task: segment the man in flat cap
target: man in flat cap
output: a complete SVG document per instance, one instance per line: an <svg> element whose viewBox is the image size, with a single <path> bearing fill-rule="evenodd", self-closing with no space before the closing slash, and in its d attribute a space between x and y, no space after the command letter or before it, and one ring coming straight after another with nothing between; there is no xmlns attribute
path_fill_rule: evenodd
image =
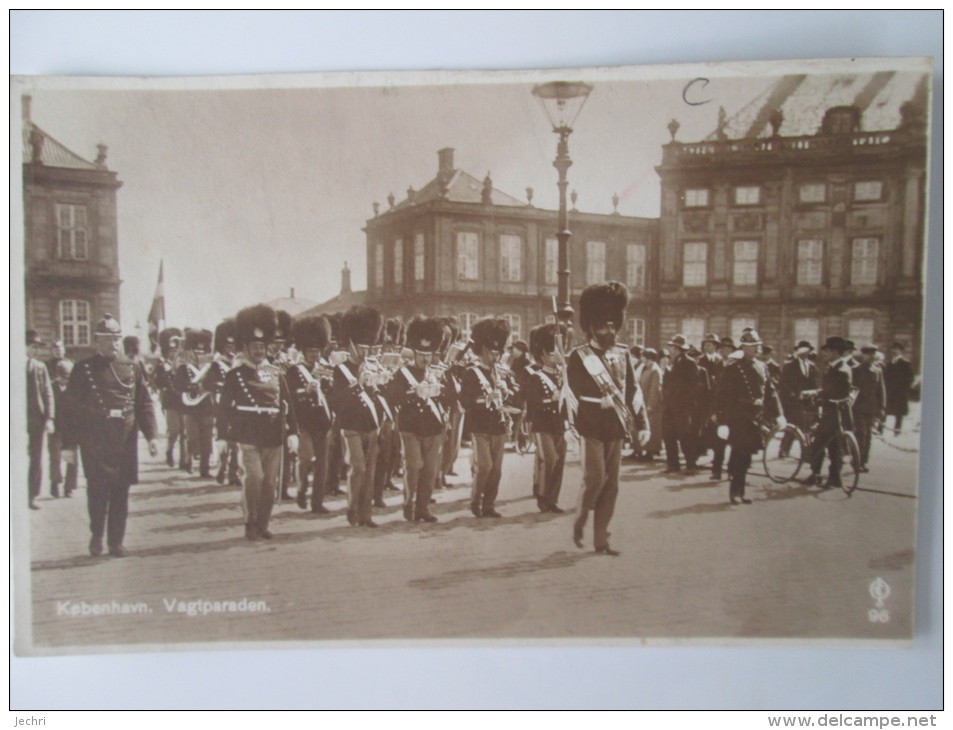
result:
<svg viewBox="0 0 953 730"><path fill-rule="evenodd" d="M868 472L870 449L874 423L884 419L886 404L886 393L881 369L875 364L875 356L878 351L876 347L868 345L860 348L860 363L853 368L852 383L858 390L853 406L854 432L857 438L859 448L862 472Z"/></svg>
<svg viewBox="0 0 953 730"><path fill-rule="evenodd" d="M27 419L29 464L28 481L29 508L38 511L39 507L35 502L41 490L44 435L55 433L55 398L49 372L44 364L37 357L43 344L37 332L29 329L26 337L27 357Z"/></svg>
<svg viewBox="0 0 953 730"><path fill-rule="evenodd" d="M130 486L138 481L138 451L137 430L147 439L150 456L158 454L154 409L143 369L124 357L122 350L122 332L118 322L107 313L96 325L94 334L97 354L78 363L71 373L64 400L63 456L65 461L75 463L76 447L80 448L86 481L91 535L89 550L92 556L102 555L104 534L110 555L122 558L128 554L124 546Z"/></svg>

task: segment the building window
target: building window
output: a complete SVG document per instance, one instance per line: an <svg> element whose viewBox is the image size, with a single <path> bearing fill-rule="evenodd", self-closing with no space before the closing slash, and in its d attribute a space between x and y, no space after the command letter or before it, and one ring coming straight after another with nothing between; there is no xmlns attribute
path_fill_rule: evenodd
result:
<svg viewBox="0 0 953 730"><path fill-rule="evenodd" d="M400 289L403 282L403 239L396 239L394 246L393 273L393 279L396 289Z"/></svg>
<svg viewBox="0 0 953 730"><path fill-rule="evenodd" d="M645 278L646 248L644 244L628 244L626 248L626 282L629 287L636 289L641 289L645 287Z"/></svg>
<svg viewBox="0 0 953 730"><path fill-rule="evenodd" d="M457 232L457 275L460 280L477 280L479 276L479 238L476 232L462 232Z"/></svg>
<svg viewBox="0 0 953 730"><path fill-rule="evenodd" d="M686 189L684 192L684 207L707 207L709 204L709 189Z"/></svg>
<svg viewBox="0 0 953 730"><path fill-rule="evenodd" d="M757 324L755 318L745 317L737 317L732 319L730 325L730 335L736 344L739 344L741 336L746 328L757 329Z"/></svg>
<svg viewBox="0 0 953 730"><path fill-rule="evenodd" d="M823 203L826 199L826 185L822 183L816 184L802 184L799 188L799 201L802 203Z"/></svg>
<svg viewBox="0 0 953 730"><path fill-rule="evenodd" d="M88 239L86 207L82 205L56 204L58 251L58 258L69 260L86 260L88 256Z"/></svg>
<svg viewBox="0 0 953 730"><path fill-rule="evenodd" d="M511 331L509 342L509 345L521 338L521 316L514 314L504 314L500 317L509 323Z"/></svg>
<svg viewBox="0 0 953 730"><path fill-rule="evenodd" d="M645 320L640 318L630 318L627 320L628 336L628 343L630 346L635 345L645 347Z"/></svg>
<svg viewBox="0 0 953 730"><path fill-rule="evenodd" d="M877 270L879 241L875 238L855 238L852 242L851 284L856 285L871 285L877 283Z"/></svg>
<svg viewBox="0 0 953 730"><path fill-rule="evenodd" d="M601 241L587 241L587 284L600 283L606 281L605 256L605 243Z"/></svg>
<svg viewBox="0 0 953 730"><path fill-rule="evenodd" d="M854 342L857 347L869 345L873 343L874 339L874 328L875 324L873 319L865 318L856 318L848 321L847 337Z"/></svg>
<svg viewBox="0 0 953 730"><path fill-rule="evenodd" d="M60 336L65 346L88 346L90 342L90 310L88 302L80 300L65 300L60 302Z"/></svg>
<svg viewBox="0 0 953 730"><path fill-rule="evenodd" d="M558 278L558 240L555 238L546 238L544 244L545 244L544 257L544 284L551 285L557 284Z"/></svg>
<svg viewBox="0 0 953 730"><path fill-rule="evenodd" d="M687 345L693 345L700 347L701 340L704 339L705 331L705 320L702 318L687 318L681 320L681 333L685 337Z"/></svg>
<svg viewBox="0 0 953 730"><path fill-rule="evenodd" d="M804 341L815 347L819 347L820 343L820 327L819 320L815 318L797 318L794 322L794 344Z"/></svg>
<svg viewBox="0 0 953 730"><path fill-rule="evenodd" d="M518 282L522 280L522 241L520 235L502 234L500 238L500 277L502 282Z"/></svg>
<svg viewBox="0 0 953 730"><path fill-rule="evenodd" d="M758 205L761 201L761 190L760 186L741 186L734 188L734 201L735 205Z"/></svg>
<svg viewBox="0 0 953 730"><path fill-rule="evenodd" d="M822 281L823 259L823 241L819 239L804 239L798 241L797 252L797 285L820 285Z"/></svg>
<svg viewBox="0 0 953 730"><path fill-rule="evenodd" d="M758 241L734 241L733 279L734 285L756 285L758 280Z"/></svg>
<svg viewBox="0 0 953 730"><path fill-rule="evenodd" d="M414 280L419 282L424 280L425 276L425 241L423 233L416 233L414 240Z"/></svg>
<svg viewBox="0 0 953 730"><path fill-rule="evenodd" d="M378 242L374 249L374 267L375 285L381 290L384 286L384 246L382 242Z"/></svg>
<svg viewBox="0 0 953 730"><path fill-rule="evenodd" d="M854 200L861 201L879 201L882 197L882 181L863 181L854 183Z"/></svg>
<svg viewBox="0 0 953 730"><path fill-rule="evenodd" d="M684 243L683 252L683 285L687 287L696 286L705 286L707 282L707 243L696 243Z"/></svg>
<svg viewBox="0 0 953 730"><path fill-rule="evenodd" d="M478 315L468 312L466 312L459 315L459 320L463 339L467 340L469 339L471 330L473 325L478 319Z"/></svg>

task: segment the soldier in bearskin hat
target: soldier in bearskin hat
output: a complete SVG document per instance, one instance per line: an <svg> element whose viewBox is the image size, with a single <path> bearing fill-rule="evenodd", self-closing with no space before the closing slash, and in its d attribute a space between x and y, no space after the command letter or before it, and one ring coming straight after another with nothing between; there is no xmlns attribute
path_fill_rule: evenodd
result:
<svg viewBox="0 0 953 730"><path fill-rule="evenodd" d="M110 556L125 557L124 539L128 512L129 487L138 481L138 430L147 439L150 456L157 456L156 427L153 406L143 369L123 356L121 350L122 331L118 322L107 313L97 324L94 332L97 354L78 363L71 373L64 399L62 424L63 458L68 463L76 464L76 448L80 447L86 481L91 537L88 549L93 556L102 555L105 535Z"/></svg>
<svg viewBox="0 0 953 730"><path fill-rule="evenodd" d="M377 356L379 352L378 340L383 321L381 314L375 309L355 305L343 315L342 326L348 339L349 358L334 368L333 383L330 394L332 407L338 418L350 465L347 519L352 526L378 527L372 518L373 492L379 446L378 440L382 422L391 416L386 401L378 397L378 387L383 375Z"/></svg>
<svg viewBox="0 0 953 730"><path fill-rule="evenodd" d="M640 389L635 381L633 364L627 346L617 343L617 334L623 326L629 293L622 283L611 281L588 286L582 293L579 302L579 321L588 341L571 352L567 364L568 385L579 402L574 426L583 442L584 483L573 528L573 541L582 548L584 528L590 511L594 511L594 546L598 554L619 555L608 544L608 528L613 513L618 490L618 481L623 442L627 435L642 446L651 437Z"/></svg>
<svg viewBox="0 0 953 730"><path fill-rule="evenodd" d="M184 417L189 446L189 458L186 465L186 471L192 473L192 460L198 455L200 461L200 476L210 478L210 462L214 444L214 430L216 411L216 404L212 395L205 387L204 380L209 371L212 360L211 352L212 334L211 330L186 328L184 343L183 360L176 370L176 379L177 387L182 394Z"/></svg>
<svg viewBox="0 0 953 730"><path fill-rule="evenodd" d="M446 372L443 379L444 389L444 403L448 412L448 422L442 450L440 473L435 488L448 487L447 476L458 476L454 469L454 465L458 456L462 437L463 409L459 402L460 385L464 369L463 362L465 345L460 340L460 324L455 316L438 318L442 325L444 334L439 356L440 364Z"/></svg>
<svg viewBox="0 0 953 730"><path fill-rule="evenodd" d="M763 449L761 425L764 420L775 421L780 428L786 425L775 390L774 384L766 365L756 357L762 343L757 331L751 330L743 333L739 340L742 356L724 369L717 393L716 408L719 437L727 441L731 451L727 466L730 482L729 498L732 504L750 504L751 500L745 497L746 476L754 455Z"/></svg>
<svg viewBox="0 0 953 730"><path fill-rule="evenodd" d="M221 397L226 374L234 366L237 350L235 318L227 318L216 327L214 338L214 352L212 362L203 381L204 388L211 394L216 407L216 423L221 417ZM238 444L233 441L227 443L226 451L218 453L219 468L216 477L218 484L224 484L227 480L230 485L241 486Z"/></svg>
<svg viewBox="0 0 953 730"><path fill-rule="evenodd" d="M406 463L405 468L403 514L407 521L437 522L437 518L431 514L429 505L435 482L439 472L441 451L447 422L447 413L441 398L442 385L432 365L443 338L443 327L437 319L418 315L407 326L406 345L413 353L413 361L397 370L385 389L388 399L397 406L397 429L402 440Z"/></svg>
<svg viewBox="0 0 953 730"><path fill-rule="evenodd" d="M399 491L392 481L401 461L401 438L394 420L388 419L382 423L379 438L378 460L375 473L374 494L374 506L380 508L386 507L383 499L384 491ZM400 351L403 347L405 332L404 324L400 316L386 319L380 335L381 359L388 379L399 364ZM390 411L394 414L396 404L384 388L379 390L378 397L384 399ZM383 362L387 357L388 363Z"/></svg>
<svg viewBox="0 0 953 730"><path fill-rule="evenodd" d="M274 537L268 528L280 474L283 447L287 446L293 454L298 450L297 424L287 384L280 368L268 362L267 355L277 327L277 318L274 309L263 304L240 310L236 317L236 341L242 351L237 364L227 373L222 393L219 427L220 451L224 450L226 441L236 441L241 451L245 474L242 503L245 520L245 535L248 540L269 539Z"/></svg>
<svg viewBox="0 0 953 730"><path fill-rule="evenodd" d="M476 517L501 517L494 508L501 478L507 425L505 406L515 393L515 384L508 380L506 372L499 364L510 334L510 326L506 319L488 317L475 322L471 331L472 350L478 358L464 370L459 398L466 414L466 429L472 434L474 474L471 496L471 510Z"/></svg>
<svg viewBox="0 0 953 730"><path fill-rule="evenodd" d="M340 427L340 420L335 413L328 439L328 463L325 496L342 496L346 493L341 488L341 482L347 479L348 469L345 446ZM348 345L347 335L342 324L343 312L335 312L327 317L330 329L330 340L324 357L332 368L347 358L346 350Z"/></svg>
<svg viewBox="0 0 953 730"><path fill-rule="evenodd" d="M289 353L289 349L292 342L293 320L291 316L287 311L281 310L276 311L277 322L274 339L269 348L269 354L268 358L270 362L283 368L287 368L292 359Z"/></svg>
<svg viewBox="0 0 953 730"><path fill-rule="evenodd" d="M176 369L180 363L179 355L183 334L179 328L166 328L159 333L160 358L154 372L154 381L160 396L160 401L167 427L166 463L170 467L175 467L173 452L175 444L179 441L179 468L185 470L189 462L188 448L183 409L182 395L176 384Z"/></svg>
<svg viewBox="0 0 953 730"><path fill-rule="evenodd" d="M299 428L299 484L296 501L300 508L306 509L310 478L312 482L311 493L311 509L313 513L327 514L329 510L323 504L327 476L328 454L328 438L333 416L328 399L331 383L330 378L322 376L321 355L328 345L330 338L330 325L324 316L308 316L296 321L293 328L294 344L302 357L301 361L289 367L286 375L291 393Z"/></svg>
<svg viewBox="0 0 953 730"><path fill-rule="evenodd" d="M562 483L566 452L567 409L563 391L565 362L557 344L559 332L557 324L544 324L533 329L530 334L530 351L537 367L528 369L525 390L526 416L529 420L537 447L538 462L536 496L539 509L543 512L563 513L557 503Z"/></svg>

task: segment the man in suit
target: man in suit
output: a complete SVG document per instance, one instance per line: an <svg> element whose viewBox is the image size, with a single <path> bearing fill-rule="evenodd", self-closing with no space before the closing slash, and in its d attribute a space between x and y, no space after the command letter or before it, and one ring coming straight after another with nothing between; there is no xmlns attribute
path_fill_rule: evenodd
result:
<svg viewBox="0 0 953 730"><path fill-rule="evenodd" d="M764 345L758 358L765 364L768 369L769 374L774 382L775 386L778 384L780 376L781 366L773 359L773 347L768 345Z"/></svg>
<svg viewBox="0 0 953 730"><path fill-rule="evenodd" d="M72 360L62 358L56 364L53 379L53 388L55 404L55 418L56 426L53 432L48 435L49 467L50 473L50 489L52 497L60 497L60 484L64 482L63 473L62 445L63 419L63 403L69 378L74 367ZM66 466L63 496L69 498L77 487L78 468L74 461Z"/></svg>
<svg viewBox="0 0 953 730"><path fill-rule="evenodd" d="M646 417L648 421L651 436L642 449L640 460L646 462L652 462L662 449L662 392L663 372L659 362L659 353L655 348L647 347L642 350L642 365L639 377L639 385L643 395Z"/></svg>
<svg viewBox="0 0 953 730"><path fill-rule="evenodd" d="M45 364L38 359L39 351L43 344L37 332L29 329L26 336L27 358L27 419L29 464L28 483L29 507L34 510L40 509L35 500L39 496L41 484L44 435L55 433L55 401L50 375Z"/></svg>
<svg viewBox="0 0 953 730"><path fill-rule="evenodd" d="M706 372L709 385L708 396L700 413L699 444L701 454L709 448L713 451L712 470L712 479L721 480L725 454L726 443L717 436L716 429L715 404L716 390L721 373L725 366L725 362L717 350L720 344L719 338L714 334L706 334L701 344L702 352L697 361L699 366Z"/></svg>
<svg viewBox="0 0 953 730"><path fill-rule="evenodd" d="M147 439L150 456L157 455L155 416L143 369L122 355L122 332L118 322L107 313L96 325L95 336L97 354L77 364L71 373L64 405L63 457L69 463L76 463L75 447L80 446L86 482L91 534L89 550L94 557L102 554L104 532L110 555L123 558L128 554L123 544L127 520L129 487L138 481L138 430Z"/></svg>
<svg viewBox="0 0 953 730"><path fill-rule="evenodd" d="M885 387L881 371L874 361L877 348L872 346L861 347L860 363L853 368L852 379L853 384L859 391L853 405L854 431L857 438L860 454L862 472L867 472L873 427L875 421L884 419L886 400Z"/></svg>
<svg viewBox="0 0 953 730"><path fill-rule="evenodd" d="M840 429L852 431L852 416L849 402L852 376L852 370L848 363L849 355L848 341L836 336L828 338L821 350L821 358L829 364L821 379L821 386L816 396L820 403L821 415L812 446L812 453L808 455L811 473L803 482L808 485L818 485L828 488L842 486L841 473L843 454L838 436ZM826 483L822 483L819 476L823 464L825 449L830 459L829 478Z"/></svg>
<svg viewBox="0 0 953 730"><path fill-rule="evenodd" d="M56 378L56 368L59 362L65 361L69 364L71 372L74 362L66 357L65 348L62 339L56 339L51 344L51 349L52 357L46 363L51 378Z"/></svg>
<svg viewBox="0 0 953 730"><path fill-rule="evenodd" d="M795 347L795 357L784 364L781 368L778 384L779 396L785 419L805 433L809 430L817 410L801 399L801 392L816 390L819 386L819 372L816 365L809 359L814 350L810 343L802 340ZM780 446L781 453L787 455L793 436L785 435Z"/></svg>
<svg viewBox="0 0 953 730"><path fill-rule="evenodd" d="M680 471L679 446L684 456L686 473L694 473L698 454L698 434L701 417L705 411L709 391L706 374L693 359L688 356L689 346L683 334L676 334L668 344L672 351L672 367L663 380L663 440L665 445L667 465L666 472L676 472Z"/></svg>
<svg viewBox="0 0 953 730"><path fill-rule="evenodd" d="M912 365L904 356L904 346L899 342L895 342L890 346L891 356L890 362L884 367L884 381L886 392L886 415L894 416L894 431L898 436L901 432L903 417L909 413L910 390L914 380Z"/></svg>

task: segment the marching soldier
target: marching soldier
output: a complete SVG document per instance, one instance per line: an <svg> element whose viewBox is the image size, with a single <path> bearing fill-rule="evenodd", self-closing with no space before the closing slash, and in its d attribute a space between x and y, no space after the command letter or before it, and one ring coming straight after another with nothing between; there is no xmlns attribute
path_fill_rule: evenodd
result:
<svg viewBox="0 0 953 730"><path fill-rule="evenodd" d="M340 419L332 410L333 416L332 426L328 438L328 464L325 496L342 496L346 493L340 488L341 479L346 479L348 468L346 460L345 447L340 425ZM329 365L333 368L348 358L345 349L347 345L346 334L342 327L342 312L335 312L327 318L329 323L331 340L328 346L326 356Z"/></svg>
<svg viewBox="0 0 953 730"><path fill-rule="evenodd" d="M851 410L849 406L852 370L848 363L849 355L848 340L835 336L827 339L821 350L821 357L828 365L821 378L821 388L816 391L806 391L804 395L813 396L820 402L821 413L811 452L808 456L812 473L802 482L808 485L819 485L825 488L842 487L841 472L843 456L838 435L840 430L852 430ZM819 475L823 464L825 449L830 459L828 482L822 484Z"/></svg>
<svg viewBox="0 0 953 730"><path fill-rule="evenodd" d="M294 342L303 359L288 369L287 378L295 408L299 431L299 485L297 495L297 505L306 510L309 478L312 482L311 493L311 512L326 515L329 511L323 504L327 478L328 456L328 437L333 417L328 400L328 392L330 388L330 369L321 364L321 355L328 344L330 336L330 327L326 318L322 316L310 316L297 321L293 328Z"/></svg>
<svg viewBox="0 0 953 730"><path fill-rule="evenodd" d="M507 320L488 317L475 322L471 331L471 342L477 359L466 368L463 374L459 399L466 413L466 429L472 434L474 475L471 493L471 510L475 517L502 517L495 507L502 471L507 422L504 403L512 394L498 365L511 331Z"/></svg>
<svg viewBox="0 0 953 730"><path fill-rule="evenodd" d="M242 503L245 520L245 535L248 540L270 539L274 536L268 529L281 467L282 452L285 444L293 454L297 451L297 425L286 382L280 368L268 362L267 354L277 328L277 316L272 308L262 304L240 310L236 317L236 341L243 351L238 363L227 373L222 394L218 436L220 452L224 451L227 441L239 443L245 472Z"/></svg>
<svg viewBox="0 0 953 730"><path fill-rule="evenodd" d="M374 482L374 506L378 508L386 507L383 497L385 489L389 491L398 491L391 479L401 459L401 438L394 419L386 419L382 422L379 438L379 449ZM398 317L387 319L382 330L380 341L383 372L384 378L389 378L399 363L399 354L403 344L404 328L402 320ZM387 390L382 388L378 393L378 397L384 400L389 411L394 415L395 402L390 398ZM384 365L383 361L385 357L389 358L388 364Z"/></svg>
<svg viewBox="0 0 953 730"><path fill-rule="evenodd" d="M460 328L456 317L444 317L440 319L444 329L444 339L441 349L441 360L445 369L444 386L444 400L448 413L448 422L442 450L442 461L439 478L435 488L448 487L447 476L458 476L453 467L459 454L463 423L463 409L459 401L460 386L464 369L462 362L466 345L460 341Z"/></svg>
<svg viewBox="0 0 953 730"><path fill-rule="evenodd" d="M721 342L715 334L707 334L701 343L702 353L698 359L698 365L706 372L709 384L709 388L703 411L699 414L703 420L701 426L699 436L701 453L711 448L713 453L711 476L713 480L721 480L725 454L726 442L717 436L717 417L715 413L716 392L722 371L726 364L717 350Z"/></svg>
<svg viewBox="0 0 953 730"><path fill-rule="evenodd" d="M709 391L706 374L688 354L689 346L683 334L677 334L667 343L672 349L672 367L663 380L663 439L665 446L667 465L666 472L676 472L680 471L679 450L680 446L685 460L686 473L694 473L698 454L698 438L700 415L704 412Z"/></svg>
<svg viewBox="0 0 953 730"><path fill-rule="evenodd" d="M579 402L574 424L583 444L584 483L573 528L573 541L582 548L584 528L590 511L594 511L594 546L597 553L616 556L620 553L609 546L607 529L613 514L618 491L618 481L623 441L627 435L644 447L650 437L641 391L635 381L631 357L627 347L616 342L617 334L623 326L629 291L620 282L589 285L582 293L579 301L579 323L588 340L570 354L567 365L568 385Z"/></svg>
<svg viewBox="0 0 953 730"><path fill-rule="evenodd" d="M290 351L292 337L293 321L291 316L286 310L276 310L277 326L274 339L269 349L269 361L276 366L285 374L290 366L294 364L295 360L294 353ZM288 449L285 444L282 457L282 468L279 473L280 479L280 495L282 500L291 499L288 490L293 480L296 464L295 456Z"/></svg>
<svg viewBox="0 0 953 730"><path fill-rule="evenodd" d="M812 408L801 396L803 392L816 390L819 386L819 371L810 358L815 348L808 342L803 340L798 342L795 351L795 357L782 366L778 384L779 396L785 419L806 433L812 424L816 409ZM780 445L780 453L785 456L788 452L794 436L785 434Z"/></svg>
<svg viewBox="0 0 953 730"><path fill-rule="evenodd" d="M382 400L377 397L381 370L374 353L383 322L380 312L371 308L354 306L343 315L341 324L349 343L349 359L337 365L334 370L331 400L332 407L339 420L350 466L347 518L351 526L378 527L372 518L373 491L379 445L379 435L382 421L390 414L383 412Z"/></svg>
<svg viewBox="0 0 953 730"><path fill-rule="evenodd" d="M865 346L861 348L861 362L853 368L852 383L858 390L857 397L853 404L854 430L858 442L861 464L860 469L863 473L868 471L869 458L872 434L875 422L883 420L885 414L886 396L882 373L875 363L876 347Z"/></svg>
<svg viewBox="0 0 953 730"><path fill-rule="evenodd" d="M91 535L89 550L92 556L102 555L104 534L110 555L123 558L128 554L123 544L127 520L129 487L138 481L138 454L137 429L147 439L150 456L157 456L156 425L152 401L142 368L121 356L122 333L119 323L108 314L96 324L95 335L97 354L78 363L71 373L64 401L63 437L63 458L68 463L76 463L76 448L80 447L87 484L87 496Z"/></svg>
<svg viewBox="0 0 953 730"><path fill-rule="evenodd" d="M565 363L557 344L558 329L556 324L544 324L533 329L530 334L530 349L538 367L528 370L525 390L526 416L529 420L536 443L539 457L539 466L537 478L537 504L540 511L560 514L565 511L557 505L562 483L567 445L566 439L567 419L566 405L562 394Z"/></svg>
<svg viewBox="0 0 953 730"><path fill-rule="evenodd" d="M176 383L176 369L179 364L179 350L182 339L182 331L177 328L166 328L159 333L160 354L161 358L155 368L154 380L160 395L160 401L167 427L166 463L170 467L176 466L173 453L176 442L179 442L179 468L185 470L190 461L183 409L182 394Z"/></svg>
<svg viewBox="0 0 953 730"><path fill-rule="evenodd" d="M731 452L727 465L730 482L729 498L732 504L751 504L751 500L745 497L746 476L752 461L752 456L763 448L761 429L762 418L776 419L778 427L785 425L772 379L766 365L755 357L762 343L757 331L751 330L743 333L739 341L742 356L726 367L722 373L717 396L718 436L728 442Z"/></svg>
<svg viewBox="0 0 953 730"><path fill-rule="evenodd" d="M203 329L186 329L185 333L185 349L183 355L183 361L176 370L176 381L178 389L182 394L183 413L189 446L189 458L186 465L186 472L192 473L192 460L198 455L200 461L200 477L211 478L210 462L214 444L214 431L216 411L216 405L211 393L205 388L204 380L210 369L211 357L212 331Z"/></svg>
<svg viewBox="0 0 953 730"><path fill-rule="evenodd" d="M217 326L214 337L214 353L212 363L203 381L204 388L210 393L215 405L216 431L218 431L218 421L222 418L221 411L222 391L227 373L234 366L236 353L235 320L229 317ZM241 486L238 443L231 441L227 443L226 449L218 454L219 466L215 481L224 485L227 479L230 486Z"/></svg>
<svg viewBox="0 0 953 730"><path fill-rule="evenodd" d="M430 501L441 463L441 452L448 416L440 398L442 387L432 366L435 354L443 338L443 329L438 319L417 316L407 326L406 345L414 353L412 362L398 369L387 387L389 402L397 404L397 426L402 441L405 461L403 515L407 521L437 522L437 518L430 511Z"/></svg>

